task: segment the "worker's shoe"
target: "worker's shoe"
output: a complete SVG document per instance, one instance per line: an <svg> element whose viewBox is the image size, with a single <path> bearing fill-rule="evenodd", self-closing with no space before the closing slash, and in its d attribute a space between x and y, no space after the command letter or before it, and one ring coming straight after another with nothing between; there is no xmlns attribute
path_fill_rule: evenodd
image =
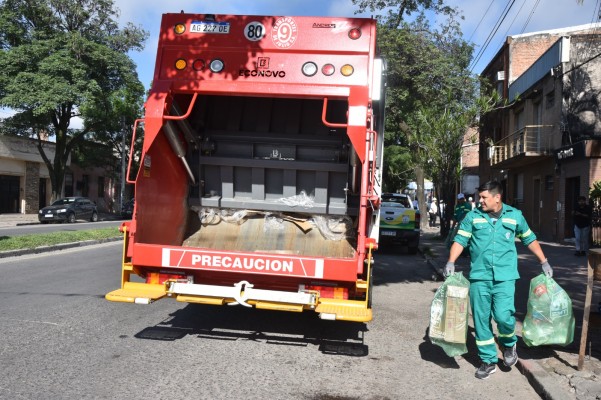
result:
<svg viewBox="0 0 601 400"><path fill-rule="evenodd" d="M488 363L482 362L482 363L475 373L475 377L479 379L488 379L491 374L495 373L497 369L495 364L493 363Z"/></svg>
<svg viewBox="0 0 601 400"><path fill-rule="evenodd" d="M512 345L514 346L508 347L504 347L503 352L504 362L505 366L510 367L514 366L517 362L518 361L518 357L516 348L516 344Z"/></svg>

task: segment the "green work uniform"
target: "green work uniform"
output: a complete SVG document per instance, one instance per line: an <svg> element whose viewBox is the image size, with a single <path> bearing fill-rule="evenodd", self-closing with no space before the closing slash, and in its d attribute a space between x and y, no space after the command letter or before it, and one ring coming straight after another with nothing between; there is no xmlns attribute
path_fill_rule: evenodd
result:
<svg viewBox="0 0 601 400"><path fill-rule="evenodd" d="M515 239L519 238L526 247L537 238L529 228L520 210L502 203L502 212L496 221L480 209L474 209L467 214L462 221L454 241L465 247L469 247L471 261L469 278L470 282L470 297L475 326L476 342L481 360L487 363L494 363L498 361L491 321L491 316L497 323L499 343L507 348L513 346L517 340L515 333L515 307L514 303L515 281L519 278L517 253Z"/></svg>
<svg viewBox="0 0 601 400"><path fill-rule="evenodd" d="M472 207L470 203L465 202L461 203L460 203L455 206L453 219L458 223L460 223L463 219L466 214L472 210Z"/></svg>

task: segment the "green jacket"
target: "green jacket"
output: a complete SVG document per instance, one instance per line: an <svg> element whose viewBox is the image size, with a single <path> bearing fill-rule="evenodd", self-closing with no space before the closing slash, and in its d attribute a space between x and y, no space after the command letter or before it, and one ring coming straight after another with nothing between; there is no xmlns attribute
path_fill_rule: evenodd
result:
<svg viewBox="0 0 601 400"><path fill-rule="evenodd" d="M501 215L494 225L488 214L478 208L469 212L462 221L454 241L460 244L465 248L469 248L471 260L471 268L469 278L473 280L494 280L499 281L514 280L519 278L517 252L515 241L518 237L526 247L535 240L536 236L530 229L521 212L513 207L504 204Z"/></svg>
<svg viewBox="0 0 601 400"><path fill-rule="evenodd" d="M471 204L467 202L462 202L464 203L458 204L456 205L454 211L454 217L453 215L454 220L458 223L460 223L466 214L472 210L472 208Z"/></svg>

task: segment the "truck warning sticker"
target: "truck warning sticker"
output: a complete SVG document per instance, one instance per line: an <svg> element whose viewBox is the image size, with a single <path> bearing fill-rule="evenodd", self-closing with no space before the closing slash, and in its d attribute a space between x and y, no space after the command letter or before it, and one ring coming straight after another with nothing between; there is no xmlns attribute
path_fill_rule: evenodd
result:
<svg viewBox="0 0 601 400"><path fill-rule="evenodd" d="M271 37L274 44L276 46L284 49L292 47L297 39L298 35L298 28L296 23L293 18L289 17L280 17L276 22L272 28Z"/></svg>
<svg viewBox="0 0 601 400"><path fill-rule="evenodd" d="M256 22L249 22L244 29L244 34L246 38L250 41L258 41L264 38L266 31L265 27L262 23L254 21Z"/></svg>
<svg viewBox="0 0 601 400"><path fill-rule="evenodd" d="M324 278L324 260L313 258L259 255L238 253L232 254L215 251L191 250L162 248L162 267L175 268L185 268L218 271L245 272L245 273L266 274L316 278Z"/></svg>
<svg viewBox="0 0 601 400"><path fill-rule="evenodd" d="M190 24L190 29L189 29L191 33L219 34L229 34L230 30L230 23L226 22L202 21L192 21Z"/></svg>

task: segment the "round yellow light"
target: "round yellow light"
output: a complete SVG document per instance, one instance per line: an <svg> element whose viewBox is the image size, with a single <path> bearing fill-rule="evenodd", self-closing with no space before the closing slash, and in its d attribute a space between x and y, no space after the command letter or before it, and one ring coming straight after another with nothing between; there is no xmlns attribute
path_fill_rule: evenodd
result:
<svg viewBox="0 0 601 400"><path fill-rule="evenodd" d="M177 61L176 59L175 68L178 70L182 70L186 68L187 62L183 59L178 59Z"/></svg>
<svg viewBox="0 0 601 400"><path fill-rule="evenodd" d="M174 28L175 33L178 34L182 34L184 33L186 29L184 24L176 24Z"/></svg>
<svg viewBox="0 0 601 400"><path fill-rule="evenodd" d="M349 76L353 74L354 70L353 66L349 64L344 64L346 65L342 66L340 70L342 75L345 76Z"/></svg>

